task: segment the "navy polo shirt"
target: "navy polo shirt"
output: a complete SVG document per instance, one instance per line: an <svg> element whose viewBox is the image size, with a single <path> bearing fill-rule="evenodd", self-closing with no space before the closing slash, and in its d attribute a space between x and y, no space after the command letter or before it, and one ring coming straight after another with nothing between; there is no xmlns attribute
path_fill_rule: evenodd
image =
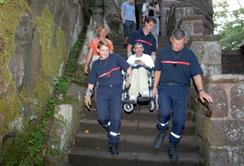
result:
<svg viewBox="0 0 244 166"><path fill-rule="evenodd" d="M156 40L154 36L150 33L147 35L146 36L141 28L140 30L133 32L130 38L129 39L128 45L129 44L133 46L137 43L138 43L138 42L143 44L144 48L144 53L150 55L154 51L155 53L156 49Z"/></svg>
<svg viewBox="0 0 244 166"><path fill-rule="evenodd" d="M161 48L158 50L156 59L155 64L155 70L157 71L161 71L161 73L159 85L164 85L168 83L175 83L183 86L188 85L190 85L191 78L199 74L202 74L203 72L195 54L189 49L188 48L184 48L180 51L177 52L173 51L171 46L167 46L163 48Z"/></svg>
<svg viewBox="0 0 244 166"><path fill-rule="evenodd" d="M121 85L123 82L121 70L127 70L130 66L121 56L114 54L110 54L107 58L103 60L99 59L95 61L90 72L89 71L88 82L90 84L96 85L97 82L99 86L117 85Z"/></svg>

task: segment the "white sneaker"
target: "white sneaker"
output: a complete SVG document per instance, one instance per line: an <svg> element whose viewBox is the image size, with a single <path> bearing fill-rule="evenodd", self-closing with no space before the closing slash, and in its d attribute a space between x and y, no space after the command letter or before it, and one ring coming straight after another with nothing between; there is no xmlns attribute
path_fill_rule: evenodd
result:
<svg viewBox="0 0 244 166"><path fill-rule="evenodd" d="M131 101L136 101L137 99L137 97L133 95L131 95L130 98Z"/></svg>
<svg viewBox="0 0 244 166"><path fill-rule="evenodd" d="M149 97L149 91L142 91L144 92L140 93L142 97Z"/></svg>

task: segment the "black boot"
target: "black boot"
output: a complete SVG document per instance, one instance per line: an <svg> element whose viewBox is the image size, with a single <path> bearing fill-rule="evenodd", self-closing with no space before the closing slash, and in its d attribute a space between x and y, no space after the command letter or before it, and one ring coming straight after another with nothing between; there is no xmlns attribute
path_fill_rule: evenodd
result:
<svg viewBox="0 0 244 166"><path fill-rule="evenodd" d="M118 146L118 144L110 144L109 146L109 150L112 155L119 155Z"/></svg>
<svg viewBox="0 0 244 166"><path fill-rule="evenodd" d="M167 130L163 130L165 131L159 131L153 143L153 147L158 150L159 149L160 149L161 144L164 138L167 134Z"/></svg>
<svg viewBox="0 0 244 166"><path fill-rule="evenodd" d="M168 154L171 160L177 160L178 158L176 150L176 145L175 145L171 143L169 143L168 148Z"/></svg>
<svg viewBox="0 0 244 166"><path fill-rule="evenodd" d="M110 135L110 131L108 127L104 127L106 132L107 137L108 139Z"/></svg>

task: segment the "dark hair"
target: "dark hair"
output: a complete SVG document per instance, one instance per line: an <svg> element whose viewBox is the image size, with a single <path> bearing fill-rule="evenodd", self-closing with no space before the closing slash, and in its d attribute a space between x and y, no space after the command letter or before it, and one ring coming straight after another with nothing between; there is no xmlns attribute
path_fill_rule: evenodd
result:
<svg viewBox="0 0 244 166"><path fill-rule="evenodd" d="M153 22L154 24L158 24L157 23L156 19L152 17L148 17L145 21L145 23L148 23Z"/></svg>
<svg viewBox="0 0 244 166"><path fill-rule="evenodd" d="M98 42L97 48L100 49L102 47L100 46L105 46L109 47L109 44L107 40L102 40Z"/></svg>
<svg viewBox="0 0 244 166"><path fill-rule="evenodd" d="M173 30L173 31L171 35L172 37L178 40L179 40L185 37L185 33L184 30L180 29L177 29Z"/></svg>
<svg viewBox="0 0 244 166"><path fill-rule="evenodd" d="M134 44L134 48L136 45L142 45L140 46L144 47L142 43L141 42L137 42Z"/></svg>

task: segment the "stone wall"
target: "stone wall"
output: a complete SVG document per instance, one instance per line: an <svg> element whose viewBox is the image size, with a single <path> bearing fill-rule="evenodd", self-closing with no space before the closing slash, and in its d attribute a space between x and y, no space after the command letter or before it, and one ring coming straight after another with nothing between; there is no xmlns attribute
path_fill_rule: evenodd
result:
<svg viewBox="0 0 244 166"><path fill-rule="evenodd" d="M209 30L208 30L207 34L213 34L213 17L212 19L213 13L212 0L207 0L209 1L203 0L196 1L194 0L165 0L161 1L161 26L162 38L164 38L171 34L172 29L176 28L181 17L192 16L199 15L203 16L205 20L204 19L205 24Z"/></svg>
<svg viewBox="0 0 244 166"><path fill-rule="evenodd" d="M201 138L201 152L205 158L207 163L205 164L212 166L240 166L244 165L244 123L244 109L243 105L244 101L244 75L216 75L208 78L207 82L205 83L205 87L208 92L212 95L214 99L214 103L212 105L213 113L211 118L207 118L204 113L204 108L198 103L193 100L191 102L191 108L195 110L197 115L196 114L197 132ZM192 99L196 98L192 95Z"/></svg>
<svg viewBox="0 0 244 166"><path fill-rule="evenodd" d="M234 51L223 51L222 56L222 73L225 74L244 74L244 54L242 54L240 50L236 50Z"/></svg>
<svg viewBox="0 0 244 166"><path fill-rule="evenodd" d="M217 36L209 35L203 35L201 36L191 36L188 44L190 48L194 51L197 56L202 68L204 72L203 76L206 77L214 75L222 74L221 61L222 50Z"/></svg>
<svg viewBox="0 0 244 166"><path fill-rule="evenodd" d="M88 15L88 1L80 0L54 0L50 1L22 0L17 1L5 0L3 5L0 6L0 57L0 120L1 124L0 129L0 136L7 132L10 128L14 130L23 128L24 121L28 121L35 118L42 109L43 103L50 95L52 91L51 86L54 78L62 74L63 67L68 55L69 49L75 42L79 34L87 23L86 19Z"/></svg>
<svg viewBox="0 0 244 166"><path fill-rule="evenodd" d="M205 17L213 23L213 7L212 0L196 0L198 1L194 0L181 0L184 2L190 4L195 7L199 9L201 10L199 11L200 10L195 10L200 12L198 13L201 14L205 15Z"/></svg>

